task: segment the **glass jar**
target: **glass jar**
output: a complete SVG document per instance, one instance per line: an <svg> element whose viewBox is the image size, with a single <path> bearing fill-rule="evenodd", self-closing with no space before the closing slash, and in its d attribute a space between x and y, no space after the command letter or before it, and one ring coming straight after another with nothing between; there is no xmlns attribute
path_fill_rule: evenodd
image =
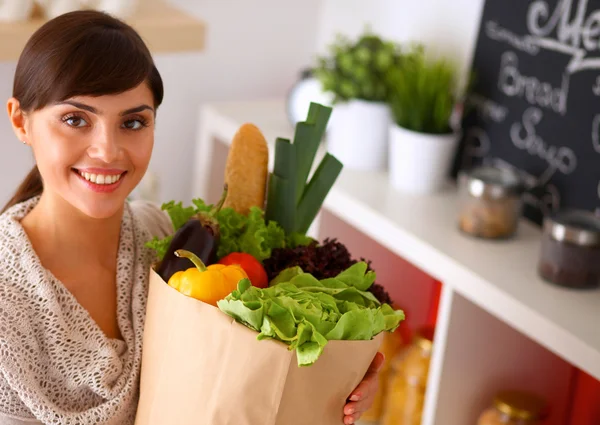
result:
<svg viewBox="0 0 600 425"><path fill-rule="evenodd" d="M548 282L563 286L574 288L588 288L600 286L600 217L588 211L574 210L563 210L545 218L544 222L541 251L538 266L539 275Z"/></svg>
<svg viewBox="0 0 600 425"><path fill-rule="evenodd" d="M546 413L546 405L544 400L536 395L530 393L519 391L502 391L497 394L491 407L484 411L480 416L477 425L537 425L544 417Z"/></svg>
<svg viewBox="0 0 600 425"><path fill-rule="evenodd" d="M418 330L412 343L399 355L392 361L392 370L381 425L420 425L425 396L430 361L433 344L433 328L423 328Z"/></svg>
<svg viewBox="0 0 600 425"><path fill-rule="evenodd" d="M522 180L516 172L509 169L489 166L482 166L469 171L462 171L459 176L459 191L460 199L459 228L465 233L478 237L493 239L510 237L516 232L522 208L522 195L524 188Z"/></svg>

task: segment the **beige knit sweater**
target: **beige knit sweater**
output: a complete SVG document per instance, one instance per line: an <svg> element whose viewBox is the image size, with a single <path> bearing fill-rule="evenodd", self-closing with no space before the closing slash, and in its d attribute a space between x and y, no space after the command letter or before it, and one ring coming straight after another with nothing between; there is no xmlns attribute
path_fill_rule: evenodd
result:
<svg viewBox="0 0 600 425"><path fill-rule="evenodd" d="M155 235L161 237L172 231L170 220L156 205L142 201L134 201L126 204L122 221L117 263L118 322L123 340L109 339L61 282L42 266L19 221L38 203L39 198L34 198L13 207L0 216L0 425L35 424L133 424L138 398L143 328L147 294L148 272L154 257L152 251L143 245Z"/></svg>

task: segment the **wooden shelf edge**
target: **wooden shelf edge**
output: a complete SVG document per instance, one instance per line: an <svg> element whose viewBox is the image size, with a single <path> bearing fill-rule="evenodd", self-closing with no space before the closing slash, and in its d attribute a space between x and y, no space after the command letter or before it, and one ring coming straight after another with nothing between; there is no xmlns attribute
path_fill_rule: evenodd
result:
<svg viewBox="0 0 600 425"><path fill-rule="evenodd" d="M137 31L147 44L152 54L166 53L199 52L205 48L205 35L206 27L203 21L167 3L161 1L147 4L140 8L138 13L125 21ZM42 18L34 18L25 22L0 23L0 61L14 61L18 59L25 45L33 33L47 21Z"/></svg>

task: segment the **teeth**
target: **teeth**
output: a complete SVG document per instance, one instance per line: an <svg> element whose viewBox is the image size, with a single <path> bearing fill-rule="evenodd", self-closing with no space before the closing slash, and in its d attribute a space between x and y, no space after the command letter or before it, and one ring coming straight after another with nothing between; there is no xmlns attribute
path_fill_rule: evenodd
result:
<svg viewBox="0 0 600 425"><path fill-rule="evenodd" d="M85 172L79 172L82 177L91 182L97 184L104 185L113 184L117 182L120 178L122 174L116 175L92 174Z"/></svg>

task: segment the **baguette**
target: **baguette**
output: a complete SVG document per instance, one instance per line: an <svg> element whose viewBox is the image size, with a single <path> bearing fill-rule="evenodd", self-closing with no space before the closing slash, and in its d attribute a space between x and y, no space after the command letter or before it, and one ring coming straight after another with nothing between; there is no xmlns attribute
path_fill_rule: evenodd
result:
<svg viewBox="0 0 600 425"><path fill-rule="evenodd" d="M251 207L256 206L264 210L268 175L269 149L265 138L259 129L253 124L245 123L238 130L234 136L227 159L225 171L225 182L228 187L228 193L223 207L230 207L241 214L247 215Z"/></svg>

